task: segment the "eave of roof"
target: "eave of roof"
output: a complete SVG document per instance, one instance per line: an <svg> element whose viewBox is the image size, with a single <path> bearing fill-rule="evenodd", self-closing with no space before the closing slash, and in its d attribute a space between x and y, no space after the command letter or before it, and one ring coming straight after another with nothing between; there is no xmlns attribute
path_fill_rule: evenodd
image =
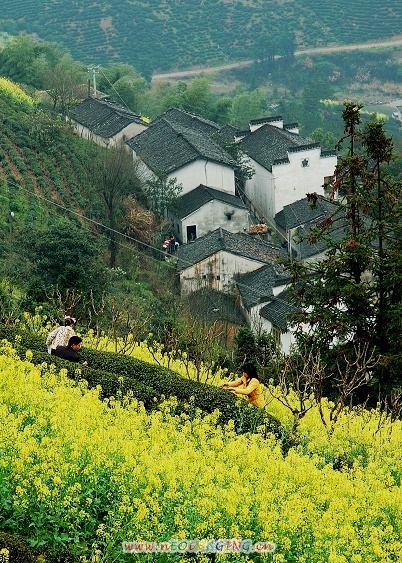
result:
<svg viewBox="0 0 402 563"><path fill-rule="evenodd" d="M95 134L105 138L112 137L134 122L148 128L148 124L141 119L141 117L117 104L104 100L100 100L93 98L89 98L71 108L70 115L73 120L89 129Z"/></svg>
<svg viewBox="0 0 402 563"><path fill-rule="evenodd" d="M182 271L209 258L219 252L226 252L263 264L275 262L278 256L285 257L286 253L282 247L262 241L246 233L232 233L221 228L214 231L187 244L180 247L178 254L177 270Z"/></svg>
<svg viewBox="0 0 402 563"><path fill-rule="evenodd" d="M195 130L175 125L164 119L160 119L138 135L126 142L153 172L163 171L168 174L181 168L199 159L215 162L234 169L237 165L230 155L209 137Z"/></svg>
<svg viewBox="0 0 402 563"><path fill-rule="evenodd" d="M202 185L201 185L190 192L185 194L179 198L177 210L177 217L182 220L190 215L208 203L215 200L231 206L242 209L248 209L239 197L229 193Z"/></svg>
<svg viewBox="0 0 402 563"><path fill-rule="evenodd" d="M279 128L269 124L265 124L243 138L241 142L244 150L248 155L259 164L268 170L272 171L272 165L279 161L288 161L288 152L312 146L307 140L297 134L284 129Z"/></svg>

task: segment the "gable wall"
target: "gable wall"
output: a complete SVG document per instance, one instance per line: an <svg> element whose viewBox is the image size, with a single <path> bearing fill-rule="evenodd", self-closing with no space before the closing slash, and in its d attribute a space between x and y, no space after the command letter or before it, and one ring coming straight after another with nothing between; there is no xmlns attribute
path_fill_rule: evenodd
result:
<svg viewBox="0 0 402 563"><path fill-rule="evenodd" d="M274 216L275 195L275 182L274 175L265 168L252 159L250 159L250 163L255 172L251 179L248 179L245 184L245 192L248 198L252 201L255 208L259 210L261 216L264 216L272 221Z"/></svg>
<svg viewBox="0 0 402 563"><path fill-rule="evenodd" d="M324 195L323 183L326 176L331 176L334 172L337 160L336 156L330 157L321 157L321 147L292 153L288 153L289 163L274 165L272 169L273 174L276 178L275 182L276 186L275 195L275 214L282 210L284 206L288 205L306 197L307 193L317 192L319 194ZM308 166L303 167L301 162L308 159Z"/></svg>
<svg viewBox="0 0 402 563"><path fill-rule="evenodd" d="M233 279L236 274L251 272L261 267L265 264L229 253L226 251L221 251L214 254L210 257L184 270L180 274L181 295L187 295L204 287L208 287L218 291L233 291ZM218 275L220 279L216 279Z"/></svg>
<svg viewBox="0 0 402 563"><path fill-rule="evenodd" d="M249 128L251 132L253 132L261 127L266 124L282 129L284 124L283 119L279 120L277 120L271 121L267 120L266 122L250 124Z"/></svg>
<svg viewBox="0 0 402 563"><path fill-rule="evenodd" d="M178 221L177 218L172 218L175 226L176 232L179 238L183 243L187 243L187 226L196 225L197 239L221 227L230 232L235 233L242 232L248 229L249 222L247 209L241 209L217 200L213 200L202 207L187 217L182 221ZM225 214L225 213L234 211L230 221ZM179 230L177 230L176 225L179 225Z"/></svg>
<svg viewBox="0 0 402 563"><path fill-rule="evenodd" d="M245 191L248 198L252 200L254 205L272 223L275 216L283 207L306 197L307 193L315 192L324 195L324 178L333 175L337 161L336 156L326 157L321 157L321 148L305 150L289 154L289 163L280 164L272 166L272 173L251 159L251 163L255 171L254 176L246 182ZM308 166L303 167L301 162L308 158Z"/></svg>
<svg viewBox="0 0 402 563"><path fill-rule="evenodd" d="M234 195L235 189L234 170L228 166L201 159L199 159L170 173L168 178L177 178L177 181L183 185L182 195L186 194L202 184Z"/></svg>

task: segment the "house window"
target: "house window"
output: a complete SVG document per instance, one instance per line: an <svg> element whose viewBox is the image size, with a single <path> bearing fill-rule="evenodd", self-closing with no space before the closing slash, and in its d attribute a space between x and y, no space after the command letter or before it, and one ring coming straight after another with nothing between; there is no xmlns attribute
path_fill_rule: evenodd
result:
<svg viewBox="0 0 402 563"><path fill-rule="evenodd" d="M189 242L195 240L197 237L196 229L196 225L188 225L187 228L186 233L187 231L187 242Z"/></svg>
<svg viewBox="0 0 402 563"><path fill-rule="evenodd" d="M308 167L309 165L309 159L306 158L301 161L301 166L304 167Z"/></svg>

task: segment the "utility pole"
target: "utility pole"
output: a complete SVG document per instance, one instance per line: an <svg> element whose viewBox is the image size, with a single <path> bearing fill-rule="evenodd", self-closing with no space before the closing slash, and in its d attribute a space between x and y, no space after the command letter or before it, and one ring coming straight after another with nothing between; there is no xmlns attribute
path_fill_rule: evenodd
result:
<svg viewBox="0 0 402 563"><path fill-rule="evenodd" d="M99 66L95 66L91 67L87 67L90 72L92 73L93 87L93 97L96 98L97 96L96 78L96 74L99 73Z"/></svg>
<svg viewBox="0 0 402 563"><path fill-rule="evenodd" d="M12 211L10 212L9 223L10 243L9 249L10 251L10 259L12 259L13 255L13 228L14 212Z"/></svg>

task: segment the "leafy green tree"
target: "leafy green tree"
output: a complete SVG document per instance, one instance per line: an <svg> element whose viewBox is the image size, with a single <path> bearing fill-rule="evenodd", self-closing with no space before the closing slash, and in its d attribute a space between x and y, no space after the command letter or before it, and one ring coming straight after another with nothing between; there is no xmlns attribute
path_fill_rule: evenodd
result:
<svg viewBox="0 0 402 563"><path fill-rule="evenodd" d="M317 128L309 135L309 139L313 142L318 143L324 148L328 149L332 149L337 145L337 140L334 134L330 131L324 132L322 128Z"/></svg>
<svg viewBox="0 0 402 563"><path fill-rule="evenodd" d="M59 223L42 232L25 232L20 241L18 248L30 261L32 265L32 274L28 289L28 297L37 302L47 300L46 294L56 288L60 291L73 290L87 295L91 293L100 296L107 287L105 270L99 257L103 252L99 240L89 233L86 229L80 228L70 223Z"/></svg>
<svg viewBox="0 0 402 563"><path fill-rule="evenodd" d="M124 209L124 201L128 196L140 194L142 190L142 183L132 158L123 145L119 145L110 149L106 149L97 152L89 167L89 171L93 182L101 197L104 204L105 214L107 220L110 256L109 262L111 268L117 267L117 241L119 225L122 220Z"/></svg>
<svg viewBox="0 0 402 563"><path fill-rule="evenodd" d="M215 96L212 94L210 82L207 78L198 78L191 81L190 84L183 94L181 103L184 110L194 114L209 117L213 109L215 101Z"/></svg>
<svg viewBox="0 0 402 563"><path fill-rule="evenodd" d="M42 79L43 86L47 91L53 102L53 109L56 109L66 116L70 107L76 100L84 98L86 94L85 92L86 88L85 84L87 72L86 68L83 64L75 62L72 58L70 54L64 54L54 66L48 62L43 63L40 72Z"/></svg>
<svg viewBox="0 0 402 563"><path fill-rule="evenodd" d="M15 81L29 84L32 79L32 73L33 63L40 53L41 47L38 42L35 43L25 32L20 35L12 39L0 52L0 73L5 76Z"/></svg>
<svg viewBox="0 0 402 563"><path fill-rule="evenodd" d="M97 86L99 90L107 94L118 103L126 107L139 114L143 114L143 111L146 106L144 101L148 92L150 87L146 79L137 72L135 68L130 65L123 63L113 63L105 67L99 67L97 75Z"/></svg>
<svg viewBox="0 0 402 563"><path fill-rule="evenodd" d="M292 287L295 298L302 311L293 321L300 349L314 350L334 374L350 373L355 378L351 366L358 364L362 370L362 345L371 361L366 363L366 374L371 386L397 385L401 383L400 368L402 359L399 349L402 334L401 301L402 274L400 244L402 186L384 175L383 166L392 158L392 141L385 136L382 122L368 122L365 129L361 127L361 104L345 103L343 114L345 133L338 148L346 141L348 145L347 153L337 164L330 199L334 205L334 211L314 228L309 235L309 242L325 241L326 255L323 260L306 264L295 262L288 265L292 278ZM367 392L377 399L379 390L377 386ZM313 206L318 198L317 194L308 194ZM335 374L331 381L332 389L336 384ZM309 327L308 331L302 328L302 324ZM340 197L335 200L336 192Z"/></svg>
<svg viewBox="0 0 402 563"><path fill-rule="evenodd" d="M232 109L230 117L230 122L237 126L246 128L251 120L261 117L266 114L267 108L267 102L266 97L262 90L256 90L249 92L242 92L236 95L233 101Z"/></svg>
<svg viewBox="0 0 402 563"><path fill-rule="evenodd" d="M233 340L234 348L234 362L235 366L239 369L246 362L256 363L257 359L257 351L256 338L252 330L248 327L241 327L236 335Z"/></svg>
<svg viewBox="0 0 402 563"><path fill-rule="evenodd" d="M210 119L218 124L225 125L230 122L230 117L232 109L232 99L228 97L219 97L216 102L210 115Z"/></svg>
<svg viewBox="0 0 402 563"><path fill-rule="evenodd" d="M114 84L123 78L136 78L141 77L134 67L128 64L124 63L111 63L104 67L100 67L97 76L97 83L98 87L101 91L105 93L112 94Z"/></svg>
<svg viewBox="0 0 402 563"><path fill-rule="evenodd" d="M149 196L149 202L152 209L156 216L160 219L164 218L166 211L175 211L176 205L183 188L182 184L178 183L176 178L168 178L166 174L162 172L158 172L158 177L152 180L148 180L146 183L146 189Z"/></svg>
<svg viewBox="0 0 402 563"><path fill-rule="evenodd" d="M16 81L42 89L46 87L43 81L45 69L54 68L62 58L64 56L71 56L66 48L58 44L46 42L35 41L25 33L22 33L18 36L13 38L4 48L0 50L0 74Z"/></svg>
<svg viewBox="0 0 402 563"><path fill-rule="evenodd" d="M113 84L113 88L111 95L118 103L122 104L138 114L142 115L143 105L143 100L148 88L148 84L144 78L140 77L131 77L127 76L121 78Z"/></svg>

